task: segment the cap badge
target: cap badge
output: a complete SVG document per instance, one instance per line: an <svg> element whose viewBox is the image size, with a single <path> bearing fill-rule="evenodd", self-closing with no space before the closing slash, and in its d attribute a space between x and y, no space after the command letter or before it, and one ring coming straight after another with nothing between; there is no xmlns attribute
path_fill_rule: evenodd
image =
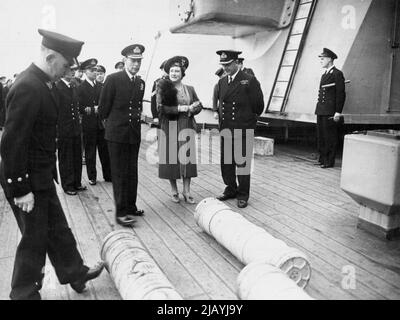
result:
<svg viewBox="0 0 400 320"><path fill-rule="evenodd" d="M227 59L227 54L226 53L222 53L221 55L221 59Z"/></svg>
<svg viewBox="0 0 400 320"><path fill-rule="evenodd" d="M140 54L141 52L140 48L139 47L135 47L133 51L134 54Z"/></svg>

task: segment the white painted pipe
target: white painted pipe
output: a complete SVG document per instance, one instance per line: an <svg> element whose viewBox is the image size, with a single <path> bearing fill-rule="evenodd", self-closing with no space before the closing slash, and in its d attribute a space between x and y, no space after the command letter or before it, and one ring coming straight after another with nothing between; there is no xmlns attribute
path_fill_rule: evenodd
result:
<svg viewBox="0 0 400 320"><path fill-rule="evenodd" d="M242 300L313 300L304 290L299 287L283 272L278 268L262 262L256 262L250 264L243 269L239 275L237 281L237 295Z"/></svg>
<svg viewBox="0 0 400 320"><path fill-rule="evenodd" d="M182 298L176 291L172 285L145 249L136 235L130 230L119 230L111 233L104 239L101 251L101 256L121 296L125 300L182 300Z"/></svg>
<svg viewBox="0 0 400 320"><path fill-rule="evenodd" d="M233 211L226 205L220 201L214 198L207 198L200 202L196 208L195 213L195 219L198 225L227 249L245 265L258 261L266 263L279 268L287 274L300 288L306 288L311 276L311 270L310 265L305 255L297 249L288 246L281 240L276 239L263 229L253 224L237 213Z"/></svg>

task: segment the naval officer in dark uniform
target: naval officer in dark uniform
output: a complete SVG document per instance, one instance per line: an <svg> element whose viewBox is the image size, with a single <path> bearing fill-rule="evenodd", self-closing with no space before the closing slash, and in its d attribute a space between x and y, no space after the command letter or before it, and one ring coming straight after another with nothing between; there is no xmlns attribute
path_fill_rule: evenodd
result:
<svg viewBox="0 0 400 320"><path fill-rule="evenodd" d="M217 52L220 57L220 63L223 67L226 74L228 74L218 81L218 112L215 112L215 118L219 120L219 125L221 132L221 167L222 175L226 188L222 196L218 197L219 200L224 201L233 198L237 198L239 208L243 208L247 207L250 190L250 181L251 161L253 152L254 134L258 118L264 110L264 99L260 84L255 77L247 74L239 69L238 56L241 52L229 50L222 50Z"/></svg>
<svg viewBox="0 0 400 320"><path fill-rule="evenodd" d="M75 71L70 69L65 75L56 85L59 93L59 114L57 126L59 169L62 187L65 193L72 196L77 194L77 191L82 191L88 189L82 186L81 182L82 174L82 156L81 133L80 115L77 91L73 79Z"/></svg>
<svg viewBox="0 0 400 320"><path fill-rule="evenodd" d="M143 210L138 210L136 205L138 180L138 158L141 139L141 117L143 97L145 88L145 83L137 74L140 68L145 49L140 43L126 47L121 53L124 57L125 67L123 71L117 72L108 76L103 87L99 108L101 118L105 120L106 134L110 155L114 197L116 208L116 219L118 223L124 226L132 226L135 221L135 216L139 216L143 215Z"/></svg>
<svg viewBox="0 0 400 320"><path fill-rule="evenodd" d="M90 185L96 185L97 181L96 156L96 152L98 151L100 160L102 167L103 177L106 182L111 182L111 170L108 150L106 142L104 139L104 127L98 116L98 110L99 100L102 88L102 84L96 84L97 70L97 59L92 58L83 62L81 66L85 73L83 81L78 88L78 93L80 108L82 115L82 121L83 135L85 154L85 158L87 173Z"/></svg>
<svg viewBox="0 0 400 320"><path fill-rule="evenodd" d="M78 251L75 239L69 227L55 189L54 180L56 176L56 128L58 116L58 95L53 82L58 80L69 70L72 64L77 63L76 59L84 43L53 32L38 29L43 38L39 56L36 62L32 64L17 78L8 95L6 102L7 114L5 128L0 147L1 158L0 171L0 182L17 221L22 236L16 252L12 283L11 299L40 299L40 291L44 275L43 270L48 255L61 284L70 284L75 291L82 292L87 281L98 276L104 267L100 263L96 268L90 269L84 265L81 256Z"/></svg>
<svg viewBox="0 0 400 320"><path fill-rule="evenodd" d="M334 60L338 58L336 54L327 48L324 48L322 54L319 55L322 67L326 70L321 77L318 101L315 113L317 116L317 128L318 150L320 154L318 164L324 169L334 167L338 140L338 126L342 120L342 113L346 99L345 84L345 79L343 73L334 66Z"/></svg>

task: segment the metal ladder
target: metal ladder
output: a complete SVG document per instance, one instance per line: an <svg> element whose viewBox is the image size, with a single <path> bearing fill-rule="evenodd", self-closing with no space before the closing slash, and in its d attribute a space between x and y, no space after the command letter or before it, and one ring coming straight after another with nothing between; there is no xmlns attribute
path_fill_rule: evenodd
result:
<svg viewBox="0 0 400 320"><path fill-rule="evenodd" d="M288 38L287 39L278 70L268 103L267 113L284 113L290 91L300 58L301 54L316 5L319 0L299 0L295 11L295 15L291 24Z"/></svg>

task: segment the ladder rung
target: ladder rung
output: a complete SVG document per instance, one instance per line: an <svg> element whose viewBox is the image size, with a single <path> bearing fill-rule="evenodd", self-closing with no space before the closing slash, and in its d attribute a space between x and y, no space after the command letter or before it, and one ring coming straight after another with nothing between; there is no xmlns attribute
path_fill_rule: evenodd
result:
<svg viewBox="0 0 400 320"><path fill-rule="evenodd" d="M294 67L294 65L281 65L281 67Z"/></svg>
<svg viewBox="0 0 400 320"><path fill-rule="evenodd" d="M308 19L309 18L308 14L306 17L303 17L295 19L294 21L298 21Z"/></svg>

